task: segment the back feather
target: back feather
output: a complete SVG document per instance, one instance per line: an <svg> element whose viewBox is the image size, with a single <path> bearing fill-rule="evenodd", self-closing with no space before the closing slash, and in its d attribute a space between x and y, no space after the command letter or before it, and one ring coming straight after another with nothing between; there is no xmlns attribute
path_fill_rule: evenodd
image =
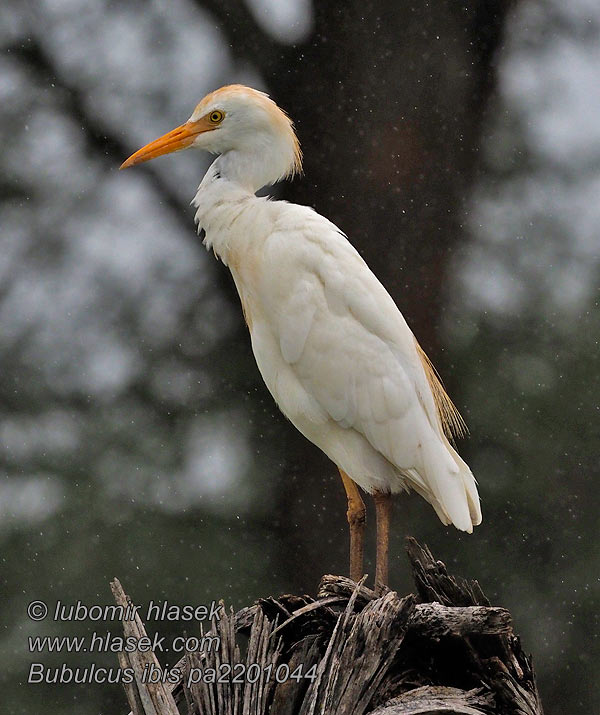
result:
<svg viewBox="0 0 600 715"><path fill-rule="evenodd" d="M464 420L448 395L444 388L438 373L430 360L415 338L416 349L422 364L430 387L432 392L438 415L444 433L449 439L460 438L464 436L468 433L468 429Z"/></svg>

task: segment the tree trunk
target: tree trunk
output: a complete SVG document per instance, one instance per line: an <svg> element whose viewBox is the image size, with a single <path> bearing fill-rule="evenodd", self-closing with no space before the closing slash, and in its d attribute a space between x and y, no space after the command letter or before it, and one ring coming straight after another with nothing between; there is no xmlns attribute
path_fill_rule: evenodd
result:
<svg viewBox="0 0 600 715"><path fill-rule="evenodd" d="M145 673L159 665L154 653L119 653L119 664L135 673L134 683L124 686L133 715L170 715L200 713L207 715L315 715L322 713L334 715L401 715L427 713L543 715L530 659L522 651L519 639L513 633L510 614L505 609L491 606L476 581L471 583L450 576L443 563L434 559L428 549L409 539L408 552L418 593L401 598L392 590L380 595L343 577L324 576L317 597L286 595L266 598L236 614L225 611L213 621L211 635L218 638L218 646L189 653L168 673L175 676L175 683L147 683ZM138 616L133 621L123 620L125 635L138 638L147 635ZM130 603L118 581L111 584L118 604L126 608ZM248 635L248 646L244 657L236 634Z"/></svg>

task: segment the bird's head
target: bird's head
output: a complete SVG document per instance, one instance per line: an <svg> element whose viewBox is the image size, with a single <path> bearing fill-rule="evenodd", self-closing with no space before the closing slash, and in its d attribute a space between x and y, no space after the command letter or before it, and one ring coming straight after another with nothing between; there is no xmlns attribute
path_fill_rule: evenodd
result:
<svg viewBox="0 0 600 715"><path fill-rule="evenodd" d="M219 168L228 178L256 190L266 185L301 172L301 151L291 120L265 93L240 85L230 85L219 89L205 96L185 123L138 150L121 165L122 169L141 163L165 154L193 147L222 155Z"/></svg>

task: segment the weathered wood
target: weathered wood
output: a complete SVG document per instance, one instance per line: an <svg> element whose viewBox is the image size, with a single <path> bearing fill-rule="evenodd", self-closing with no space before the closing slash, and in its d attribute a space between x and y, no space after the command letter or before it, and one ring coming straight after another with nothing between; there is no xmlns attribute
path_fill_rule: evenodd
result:
<svg viewBox="0 0 600 715"><path fill-rule="evenodd" d="M450 634L465 635L476 633L497 634L512 632L512 623L510 613L504 608L487 606L467 605L463 607L443 605L437 602L416 605L407 627L423 633L429 632L432 638ZM318 595L320 600L310 605L307 609L318 607L320 603L335 602L331 599L348 599L357 585L346 577L327 575L322 578L319 588ZM475 600L473 588L467 582L461 587L453 578L451 592L458 601ZM376 593L370 589L361 585L357 599L358 603L365 604L377 597ZM414 555L423 591L427 584L421 575L426 565L416 556L420 553L413 547L409 546L407 550ZM430 589L428 595L436 596L448 603L453 603L446 594L441 595ZM428 567L429 573L435 572L437 579L444 573L437 564L432 570L431 563ZM480 591L480 599L487 600ZM467 595L461 589L466 589Z"/></svg>
<svg viewBox="0 0 600 715"><path fill-rule="evenodd" d="M477 634L495 635L512 633L512 620L509 612L505 608L476 606L464 607L454 607L444 606L438 603L417 604L410 617L408 625L409 629L433 638L440 638L447 635L466 636Z"/></svg>
<svg viewBox="0 0 600 715"><path fill-rule="evenodd" d="M150 682L145 675L150 667L160 668L159 662L155 654L151 651L134 650L130 652L122 652L118 653L119 665L124 670L131 667L135 676L135 681L125 685L125 690L133 715L180 715L170 690L161 682ZM136 611L133 620L122 620L125 638L132 637L139 641L143 637L148 637L143 624ZM131 601L124 591L119 580L115 578L110 584L113 595L117 604L127 613L132 605Z"/></svg>
<svg viewBox="0 0 600 715"><path fill-rule="evenodd" d="M498 711L523 715L541 715L543 711L537 688L531 659L522 650L520 639L510 631L485 637L474 634L465 639L474 666L480 672L481 682L495 693ZM477 581L469 581L451 576L442 562L435 560L429 549L418 544L415 539L408 537L407 549L419 595L422 601L437 600L448 606L481 606L489 608L489 602Z"/></svg>
<svg viewBox="0 0 600 715"><path fill-rule="evenodd" d="M493 705L493 696L480 690L475 690L466 692L456 688L445 687L425 686L410 691L390 701L384 706L371 711L371 715L437 715L443 713L452 713L456 715L485 715L494 712Z"/></svg>
<svg viewBox="0 0 600 715"><path fill-rule="evenodd" d="M177 684L153 687L140 682L139 674L149 661L159 665L154 654L119 654L120 667L134 667L136 681L125 689L133 715L357 715L396 715L450 713L461 715L543 715L532 666L513 631L509 611L490 605L478 584L450 576L444 564L411 539L407 546L418 593L401 598L393 591L379 594L344 577L328 575L322 578L317 597L288 595L266 598L236 613L226 612L208 633L220 638L220 649L188 654L177 663L183 675ZM198 673L208 673L230 665L257 676L233 683L195 677ZM124 623L125 633L146 634L139 619ZM116 580L113 589L119 605L129 603ZM241 634L249 638L244 656L237 640ZM296 677L274 677L279 672Z"/></svg>
<svg viewBox="0 0 600 715"><path fill-rule="evenodd" d="M414 600L412 596L399 600L393 591L380 598L372 601L358 614L353 614L356 594L351 597L345 610L338 619L325 654L319 666L317 679L313 684L303 707L299 715L315 715L319 713L336 713L340 715L360 715L366 713L374 692L390 667L398 649L400 648Z"/></svg>
<svg viewBox="0 0 600 715"><path fill-rule="evenodd" d="M281 650L279 642L272 637L276 622L270 622L259 608L254 612L246 658L242 659L239 647L236 642L236 617L232 612L221 617L215 630L221 641L220 649L214 650L200 656L196 653L190 653L188 674L192 675L191 682L183 687L189 712L193 712L192 702L203 713L219 713L219 715L266 715L269 711L276 680L268 677L266 668L270 665L275 669L280 661ZM201 672L206 673L211 669L218 673L220 666L227 663L244 665L245 672L255 672L248 669L254 664L258 677L231 683L215 681L209 682L199 677Z"/></svg>
<svg viewBox="0 0 600 715"><path fill-rule="evenodd" d="M357 589L357 584L350 579L344 576L324 575L319 585L317 598L320 600L333 596L340 596L347 600ZM375 591L365 586L362 580L358 585L358 592L356 598L358 604L365 604L377 597Z"/></svg>

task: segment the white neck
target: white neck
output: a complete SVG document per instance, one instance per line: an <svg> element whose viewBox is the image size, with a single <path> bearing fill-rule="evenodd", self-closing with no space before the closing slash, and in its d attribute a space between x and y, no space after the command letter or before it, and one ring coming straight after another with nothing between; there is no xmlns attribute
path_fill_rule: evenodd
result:
<svg viewBox="0 0 600 715"><path fill-rule="evenodd" d="M267 184L274 183L274 179L268 169L265 165L264 158L256 154L231 150L218 157L216 161L212 166L217 165L221 176L228 181L236 184L248 192L253 194Z"/></svg>
<svg viewBox="0 0 600 715"><path fill-rule="evenodd" d="M246 186L235 176L235 167L244 165L237 162L223 162L226 155L222 155L213 162L199 186L192 203L197 208L195 219L199 233L202 229L205 233L204 243L208 250L212 248L217 256L228 266L229 260L229 251L232 242L240 233L239 229L235 232L230 229L251 201L260 201L255 197L253 188L246 183Z"/></svg>
<svg viewBox="0 0 600 715"><path fill-rule="evenodd" d="M258 134L250 145L240 148L231 149L221 154L216 161L222 176L232 182L237 183L250 192L254 193L265 186L274 184L289 174L293 153L293 147L278 137Z"/></svg>

